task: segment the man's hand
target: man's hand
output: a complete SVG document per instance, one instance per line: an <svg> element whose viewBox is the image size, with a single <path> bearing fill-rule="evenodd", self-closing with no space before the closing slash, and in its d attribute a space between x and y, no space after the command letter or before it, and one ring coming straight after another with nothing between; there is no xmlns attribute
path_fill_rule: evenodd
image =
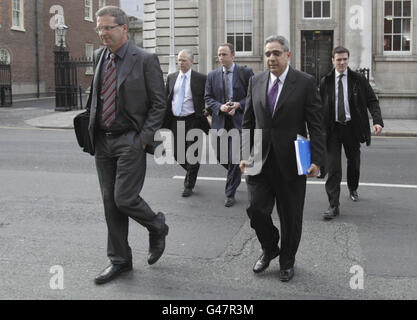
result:
<svg viewBox="0 0 417 320"><path fill-rule="evenodd" d="M226 103L222 105L221 104L220 111L221 111L225 113L228 113L231 109L231 105L230 107L229 102Z"/></svg>
<svg viewBox="0 0 417 320"><path fill-rule="evenodd" d="M374 133L377 135L379 135L382 131L382 126L378 124L377 124L373 126Z"/></svg>
<svg viewBox="0 0 417 320"><path fill-rule="evenodd" d="M141 144L144 151L146 147L146 143L141 142Z"/></svg>
<svg viewBox="0 0 417 320"><path fill-rule="evenodd" d="M211 114L210 113L205 107L202 112L203 114L203 116L207 117Z"/></svg>
<svg viewBox="0 0 417 320"><path fill-rule="evenodd" d="M248 162L244 160L241 160L239 166L240 169L242 174L245 174L245 171L248 164Z"/></svg>
<svg viewBox="0 0 417 320"><path fill-rule="evenodd" d="M318 176L320 170L320 166L316 165L317 164L312 163L310 167L307 171L307 177L314 177Z"/></svg>

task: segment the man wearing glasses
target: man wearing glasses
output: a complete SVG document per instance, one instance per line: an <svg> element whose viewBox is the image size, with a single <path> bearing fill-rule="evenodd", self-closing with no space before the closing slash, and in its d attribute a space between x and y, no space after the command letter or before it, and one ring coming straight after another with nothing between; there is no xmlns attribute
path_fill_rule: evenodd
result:
<svg viewBox="0 0 417 320"><path fill-rule="evenodd" d="M157 56L146 52L127 41L128 21L127 15L118 7L108 6L99 10L96 14L98 35L105 47L95 51L94 56L95 73L90 95L90 117L89 132L95 151L95 160L103 200L105 216L108 230L107 255L111 264L95 278L95 284L103 284L132 269L132 254L128 242L128 226L130 217L149 230L149 248L148 263L153 264L161 257L165 248L165 238L168 233L168 227L165 222L165 215L160 212L156 214L140 196L146 172L146 148L153 143L154 133L161 127L165 113L166 104L163 77Z"/></svg>
<svg viewBox="0 0 417 320"><path fill-rule="evenodd" d="M283 36L271 36L265 40L265 59L268 70L250 79L242 129L262 129L262 169L259 174L247 177L247 184L249 196L249 203L247 207L247 213L261 245L263 252L253 267L255 274L261 272L268 268L270 261L279 255L280 272L279 279L284 282L291 280L294 275L295 257L301 237L303 210L306 190L306 175L298 175L294 142L299 134L306 136L306 126L307 124L311 142L311 166L308 171L308 176L313 177L317 175L322 164L325 151L325 143L322 131L322 107L313 76L293 69L289 64L291 54L288 41ZM271 216L275 204L280 220L281 234L274 225ZM240 165L243 174L248 162L244 160ZM281 237L281 248L277 245ZM243 141L244 148L247 142Z"/></svg>

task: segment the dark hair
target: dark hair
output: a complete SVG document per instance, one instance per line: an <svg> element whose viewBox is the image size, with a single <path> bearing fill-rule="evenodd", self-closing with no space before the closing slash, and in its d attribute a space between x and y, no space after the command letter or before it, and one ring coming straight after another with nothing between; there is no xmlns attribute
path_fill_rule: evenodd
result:
<svg viewBox="0 0 417 320"><path fill-rule="evenodd" d="M335 56L335 54L340 54L347 53L348 55L348 57L350 57L350 53L348 49L342 46L338 46L334 48L332 52L332 58L336 57Z"/></svg>
<svg viewBox="0 0 417 320"><path fill-rule="evenodd" d="M128 27L129 25L129 21L128 17L124 11L118 7L114 6L105 6L97 11L95 15L97 16L95 17L107 16L105 15L111 16L115 18L115 23L120 25L124 25L125 23Z"/></svg>
<svg viewBox="0 0 417 320"><path fill-rule="evenodd" d="M220 44L219 47L228 47L230 50L232 55L233 54L235 53L235 50L233 44L229 43L222 43L224 44Z"/></svg>

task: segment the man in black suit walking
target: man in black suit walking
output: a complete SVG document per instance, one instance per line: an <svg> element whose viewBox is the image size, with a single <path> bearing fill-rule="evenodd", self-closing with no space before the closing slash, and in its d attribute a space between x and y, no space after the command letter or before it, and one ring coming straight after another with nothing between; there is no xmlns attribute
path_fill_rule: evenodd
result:
<svg viewBox="0 0 417 320"><path fill-rule="evenodd" d="M97 284L103 284L132 269L132 253L128 243L128 235L129 217L149 230L149 248L148 263L153 264L161 257L165 248L165 238L168 232L168 227L165 222L165 215L160 211L157 215L140 195L146 172L146 147L154 142L154 134L161 126L164 118L166 105L162 72L156 55L148 53L127 41L128 17L119 7L107 6L97 11L97 32L105 47L95 51L94 56L95 73L90 95L90 112L89 133L95 152L95 160L103 201L106 221L108 230L107 255L111 264L94 279Z"/></svg>
<svg viewBox="0 0 417 320"><path fill-rule="evenodd" d="M193 141L184 141L182 145L185 149L179 150L177 142L178 134L177 130L182 121L185 129L184 138L191 129L201 129L207 134L210 127L206 117L202 115L205 108L204 94L206 75L200 73L192 70L194 59L193 53L188 49L184 49L178 53L178 65L180 70L174 73L168 75L166 84L167 106L166 117L164 123L164 127L169 129L173 132L174 138L174 157L186 171L186 176L184 182L184 189L182 193L182 197L188 197L192 194L196 181L200 165L198 161L192 165L187 159L186 153L190 145L194 143L197 138ZM197 157L202 155L196 155Z"/></svg>
<svg viewBox="0 0 417 320"><path fill-rule="evenodd" d="M253 268L254 273L263 272L269 265L271 260L279 256L280 270L279 277L281 281L289 281L294 275L294 269L295 257L301 237L303 211L306 188L306 176L298 176L294 142L297 138L297 133L307 137L306 125L307 123L311 144L311 166L308 171L308 177L316 177L323 162L322 157L325 151L325 144L322 132L322 108L313 77L305 73L296 70L289 66L290 55L289 44L283 36L271 36L266 39L264 53L268 70L250 79L242 129L262 129L262 168L260 173L252 176L248 175L246 179L249 197L247 212L263 251ZM271 213L276 203L281 228L281 250L278 245L280 233L273 223ZM244 159L240 165L242 172L245 172L248 162ZM244 139L242 148L246 148L249 142Z"/></svg>
<svg viewBox="0 0 417 320"><path fill-rule="evenodd" d="M348 49L340 46L334 49L332 55L332 61L334 68L328 75L322 78L320 86L320 94L322 99L325 125L327 133L327 161L326 168L328 172L328 177L326 183L326 190L330 205L323 215L324 219L328 220L332 219L340 214L339 203L341 181L342 177L341 158L341 149L343 145L347 159L347 183L349 191L349 196L352 201L358 201L357 189L359 184L360 168L360 143L366 143L369 147L371 140L371 136L367 110L369 110L373 119L373 129L375 134L380 134L383 127L383 122L378 100L365 77L353 71L348 67L350 54Z"/></svg>

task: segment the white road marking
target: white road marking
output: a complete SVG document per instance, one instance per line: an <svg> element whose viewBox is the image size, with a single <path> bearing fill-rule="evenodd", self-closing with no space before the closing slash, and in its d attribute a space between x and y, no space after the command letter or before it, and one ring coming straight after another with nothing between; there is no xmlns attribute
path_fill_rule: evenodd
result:
<svg viewBox="0 0 417 320"><path fill-rule="evenodd" d="M359 183L360 186L378 187L391 188L398 188L413 189L417 189L417 185L395 184L370 183ZM227 178L213 177L199 177L196 179L204 181L221 181L225 182ZM307 184L312 185L324 185L326 181L307 181ZM173 179L177 179L181 180L185 179L185 176L174 176ZM347 185L346 181L341 183L343 185ZM245 182L244 178L241 182Z"/></svg>

